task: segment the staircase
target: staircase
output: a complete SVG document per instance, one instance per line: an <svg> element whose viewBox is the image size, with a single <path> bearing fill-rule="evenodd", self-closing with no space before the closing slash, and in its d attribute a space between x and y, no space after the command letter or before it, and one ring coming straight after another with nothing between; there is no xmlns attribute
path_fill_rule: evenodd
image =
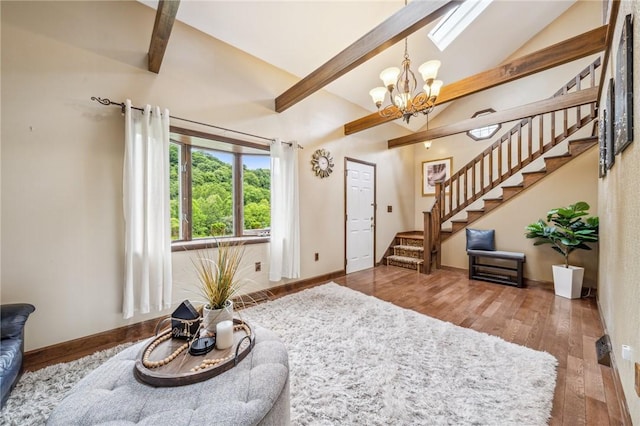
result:
<svg viewBox="0 0 640 426"><path fill-rule="evenodd" d="M385 256L385 260L387 265L397 266L409 269L414 269L420 272L424 261L423 249L424 241L423 235L418 232L410 232L406 233L397 233Z"/></svg>
<svg viewBox="0 0 640 426"><path fill-rule="evenodd" d="M595 100L584 105L535 115L522 119L489 147L461 168L445 181L436 183L435 199L431 210L424 213L424 231L399 234L388 251L387 263L391 265L403 263L402 267L410 267L410 261L401 262L400 258L407 258L407 252L400 248L396 255L395 246L402 246L400 235L413 235L415 246L417 237L423 238L423 262L411 268L430 274L432 267L440 267L441 243L456 233L521 193L551 173L597 144L598 140L596 136L592 136L570 140L571 136L585 127L597 117ZM557 91L552 98L583 89L596 87L596 70L600 65L599 58ZM590 133L594 135L596 131L595 125ZM389 258L397 259L389 262Z"/></svg>
<svg viewBox="0 0 640 426"><path fill-rule="evenodd" d="M587 151L598 143L598 138L594 136L584 138L571 140L568 144L568 152L555 156L544 157L544 168L536 171L528 171L522 172L522 181L516 184L499 186L502 190L502 195L491 198L483 198L483 207L476 209L466 209L466 217L451 220L451 228L441 229L441 241L444 241L454 234L482 217L487 213L495 209L507 201L513 198L545 177L581 154Z"/></svg>

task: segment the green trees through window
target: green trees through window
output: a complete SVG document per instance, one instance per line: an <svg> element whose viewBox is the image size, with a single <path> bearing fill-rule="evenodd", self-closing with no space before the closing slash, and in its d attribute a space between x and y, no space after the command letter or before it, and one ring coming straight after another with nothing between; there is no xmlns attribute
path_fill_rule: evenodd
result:
<svg viewBox="0 0 640 426"><path fill-rule="evenodd" d="M270 223L270 158L266 155L250 155L218 151L172 143L170 147L170 193L172 233L172 240L194 239L211 237L253 235L268 235ZM189 180L190 175L191 205L184 205L189 202L181 196L188 184L182 180ZM242 209L238 209L234 216L234 200L241 200ZM234 171L234 164L242 164L241 170ZM234 192L234 187L242 191L242 197ZM244 224L241 228L235 224L242 219ZM188 233L180 226L191 226ZM190 162L184 159L189 158Z"/></svg>

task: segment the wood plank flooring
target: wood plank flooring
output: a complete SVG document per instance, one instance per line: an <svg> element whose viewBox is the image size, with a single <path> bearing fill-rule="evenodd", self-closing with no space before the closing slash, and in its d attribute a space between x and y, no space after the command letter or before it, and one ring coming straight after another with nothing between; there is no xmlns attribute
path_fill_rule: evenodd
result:
<svg viewBox="0 0 640 426"><path fill-rule="evenodd" d="M556 297L550 285L529 282L524 289L468 279L466 271L456 270L437 270L430 275L419 274L415 271L392 266L380 266L375 268L343 276L332 277L334 282L403 307L464 327L498 336L508 341L553 354L558 360L557 379L550 425L592 425L596 426L617 425L631 426L631 420L616 391L621 385L612 368L597 364L595 341L604 334L595 297L573 300ZM126 341L133 341L153 335L155 320L64 343L25 355L25 364L32 370L58 362L65 362ZM331 277L322 280L314 279L273 289L270 298L275 298L321 284Z"/></svg>
<svg viewBox="0 0 640 426"><path fill-rule="evenodd" d="M337 283L415 311L468 328L500 337L508 341L552 354L558 359L557 380L550 425L631 425L631 421L617 398L615 383L616 378L611 368L598 364L595 349L595 341L604 334L595 297L573 300L556 297L551 286L531 283L524 288L518 288L468 279L465 271L438 270L429 276L393 266L381 266L376 268L351 274L333 280Z"/></svg>

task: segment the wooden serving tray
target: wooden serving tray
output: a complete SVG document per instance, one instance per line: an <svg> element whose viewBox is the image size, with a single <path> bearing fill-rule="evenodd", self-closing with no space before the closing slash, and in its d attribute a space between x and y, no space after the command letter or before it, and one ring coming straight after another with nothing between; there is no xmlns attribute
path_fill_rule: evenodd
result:
<svg viewBox="0 0 640 426"><path fill-rule="evenodd" d="M190 355L188 348L179 353L176 358L164 365L150 369L144 365L142 359L146 350L155 340L154 338L144 346L138 355L134 368L134 376L142 382L157 387L172 387L196 383L216 376L232 368L249 354L255 344L255 337L253 329L249 324L234 317L234 325L246 324L250 332L248 336L244 329L234 330L234 344L229 349L219 350L215 348L205 355L199 356ZM166 358L188 341L170 338L158 344L156 348L151 352L150 361L158 361ZM213 366L196 371L191 371L196 367L200 366L204 359L218 359L228 357L229 359Z"/></svg>

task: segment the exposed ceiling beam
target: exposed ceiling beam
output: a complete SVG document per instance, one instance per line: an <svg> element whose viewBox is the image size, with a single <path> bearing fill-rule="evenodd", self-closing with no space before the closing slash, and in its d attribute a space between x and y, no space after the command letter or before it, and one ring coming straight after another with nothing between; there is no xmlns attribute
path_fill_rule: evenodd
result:
<svg viewBox="0 0 640 426"><path fill-rule="evenodd" d="M599 52L605 49L606 43L607 26L606 25L516 59L494 68L463 79L451 84L442 87L441 92L435 104L442 104L466 96L552 68ZM387 118L381 117L378 113L374 113L344 125L344 134L349 135L393 120L400 117L400 114Z"/></svg>
<svg viewBox="0 0 640 426"><path fill-rule="evenodd" d="M180 0L160 0L158 5L148 55L148 70L158 74L160 69L176 16Z"/></svg>
<svg viewBox="0 0 640 426"><path fill-rule="evenodd" d="M434 0L430 1L413 1L404 7L352 44L283 93L275 99L275 111L280 113L325 86L414 32L440 17L452 8L463 2L460 0Z"/></svg>
<svg viewBox="0 0 640 426"><path fill-rule="evenodd" d="M388 148L393 148L422 142L426 140L439 138L451 135L462 133L477 128L484 127L495 124L500 124L554 111L591 103L596 102L599 88L596 86L594 87L528 104L466 120L398 138L392 139L388 141Z"/></svg>

